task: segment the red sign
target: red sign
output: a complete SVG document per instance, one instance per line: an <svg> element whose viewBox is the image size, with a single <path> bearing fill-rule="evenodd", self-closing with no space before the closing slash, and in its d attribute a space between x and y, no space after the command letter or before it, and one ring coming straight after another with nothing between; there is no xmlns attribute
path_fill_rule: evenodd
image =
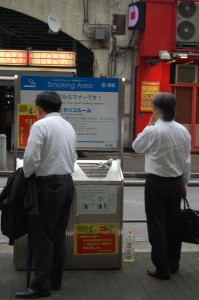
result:
<svg viewBox="0 0 199 300"><path fill-rule="evenodd" d="M113 233L83 233L81 234L77 234L77 254L104 254L115 253L116 251L116 246L115 248L116 243L115 234Z"/></svg>
<svg viewBox="0 0 199 300"><path fill-rule="evenodd" d="M18 107L18 148L25 148L27 145L27 143L31 126L33 125L33 123L37 121L37 119L35 111L36 109L35 104L19 104Z"/></svg>
<svg viewBox="0 0 199 300"><path fill-rule="evenodd" d="M25 148L27 146L27 142L29 135L30 128L35 121L37 121L37 119L35 115L25 115L27 116L22 115L20 116L19 117L19 121L18 144L18 148Z"/></svg>

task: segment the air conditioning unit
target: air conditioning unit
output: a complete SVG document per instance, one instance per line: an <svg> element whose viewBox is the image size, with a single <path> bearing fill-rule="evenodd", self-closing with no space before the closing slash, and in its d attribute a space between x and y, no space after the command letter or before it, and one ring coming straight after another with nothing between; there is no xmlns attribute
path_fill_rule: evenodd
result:
<svg viewBox="0 0 199 300"><path fill-rule="evenodd" d="M177 4L177 20L176 25L177 23L176 30L176 47L179 48L186 48L191 49L195 48L195 49L199 48L199 2L197 1L190 1L192 2L184 1L178 1Z"/></svg>

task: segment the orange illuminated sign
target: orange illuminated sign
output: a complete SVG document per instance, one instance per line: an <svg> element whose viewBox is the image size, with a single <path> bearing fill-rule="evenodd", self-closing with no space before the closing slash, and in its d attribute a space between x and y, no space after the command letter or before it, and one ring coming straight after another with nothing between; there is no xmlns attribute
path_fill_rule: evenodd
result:
<svg viewBox="0 0 199 300"><path fill-rule="evenodd" d="M37 51L17 50L0 50L0 65L18 65L22 66L26 65L31 66L35 66L66 67L75 67L76 63L76 54L75 52L53 51Z"/></svg>
<svg viewBox="0 0 199 300"><path fill-rule="evenodd" d="M29 51L29 65L32 66L49 66L74 67L76 62L76 53L72 52L67 52L57 51L51 52L53 51Z"/></svg>
<svg viewBox="0 0 199 300"><path fill-rule="evenodd" d="M26 50L0 50L0 65L27 65L27 59L28 55Z"/></svg>

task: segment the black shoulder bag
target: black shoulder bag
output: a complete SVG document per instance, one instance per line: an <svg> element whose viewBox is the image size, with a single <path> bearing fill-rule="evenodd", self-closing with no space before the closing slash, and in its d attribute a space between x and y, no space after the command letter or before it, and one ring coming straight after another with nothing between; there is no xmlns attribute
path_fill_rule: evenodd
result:
<svg viewBox="0 0 199 300"><path fill-rule="evenodd" d="M183 199L183 202L184 208L181 208L180 217L180 227L181 241L186 243L199 244L199 211L191 209L187 199Z"/></svg>

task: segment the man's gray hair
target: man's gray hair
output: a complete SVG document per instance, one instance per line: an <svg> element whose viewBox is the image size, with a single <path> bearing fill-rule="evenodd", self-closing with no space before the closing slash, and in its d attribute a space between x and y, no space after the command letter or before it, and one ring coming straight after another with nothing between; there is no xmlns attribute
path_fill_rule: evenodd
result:
<svg viewBox="0 0 199 300"><path fill-rule="evenodd" d="M153 97L152 104L153 109L157 110L159 114L160 119L167 122L171 121L175 119L176 111L176 98L173 94L165 92L159 92Z"/></svg>

